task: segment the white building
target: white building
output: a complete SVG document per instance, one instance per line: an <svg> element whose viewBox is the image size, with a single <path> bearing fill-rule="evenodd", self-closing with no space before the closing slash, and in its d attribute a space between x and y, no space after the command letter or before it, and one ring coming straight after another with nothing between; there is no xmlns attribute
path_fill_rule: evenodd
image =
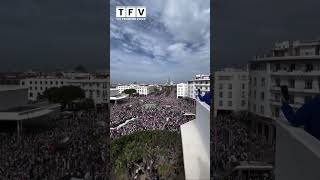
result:
<svg viewBox="0 0 320 180"><path fill-rule="evenodd" d="M200 75L196 75L194 79L190 81L188 81L188 97L195 99L198 93L198 89L200 89L201 93L201 94L205 94L205 93L210 91L210 77L209 75L199 74Z"/></svg>
<svg viewBox="0 0 320 180"><path fill-rule="evenodd" d="M249 111L258 115L274 119L278 119L280 112L281 98L280 85L287 85L289 90L290 100L289 100L292 107L297 108L301 107L301 105L309 100L314 96L320 93L319 85L320 83L320 41L294 41L292 42L286 41L284 42L276 43L274 47L269 54L257 57L252 61L250 62L249 69L250 82L249 83L250 88L249 97Z"/></svg>
<svg viewBox="0 0 320 180"><path fill-rule="evenodd" d="M188 97L188 84L186 83L180 83L178 84L177 85L177 98L182 97L182 98L184 97Z"/></svg>
<svg viewBox="0 0 320 180"><path fill-rule="evenodd" d="M139 95L148 95L153 92L155 91L156 86L150 85L143 85L132 84L128 85L120 85L115 88L119 90L119 93L121 93L125 90L130 89L135 89Z"/></svg>
<svg viewBox="0 0 320 180"><path fill-rule="evenodd" d="M45 90L54 87L68 86L70 85L79 87L84 90L86 98L91 98L97 104L106 103L108 98L108 92L107 94L109 80L106 78L97 78L93 76L85 77L82 73L80 77L74 75L76 74L72 74L72 76L64 76L60 77L50 76L42 76L31 78L27 78L20 81L20 86L28 88L28 100L34 101L38 99L38 96L43 94Z"/></svg>
<svg viewBox="0 0 320 180"><path fill-rule="evenodd" d="M243 70L236 69L230 68L223 69L225 70L215 72L214 75L215 82L214 87L214 110L215 116L218 111L230 111L234 112L247 110L248 106L248 72Z"/></svg>

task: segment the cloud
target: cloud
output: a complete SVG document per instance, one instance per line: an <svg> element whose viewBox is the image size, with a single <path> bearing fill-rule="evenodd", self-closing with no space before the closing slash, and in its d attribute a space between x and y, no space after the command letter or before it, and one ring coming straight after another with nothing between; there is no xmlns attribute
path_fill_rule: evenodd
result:
<svg viewBox="0 0 320 180"><path fill-rule="evenodd" d="M110 10L112 13L117 5L145 5L147 8L147 17L146 21L119 21L115 20L115 13L111 14L110 21L111 33L111 80L114 82L133 82L137 81L152 82L163 82L169 77L177 82L190 80L196 73L209 73L209 52L210 46L209 39L210 35L209 22L210 19L209 0L194 1L188 0L178 0L172 1L168 0L142 1L118 1L112 0ZM117 59L122 59L120 64Z"/></svg>

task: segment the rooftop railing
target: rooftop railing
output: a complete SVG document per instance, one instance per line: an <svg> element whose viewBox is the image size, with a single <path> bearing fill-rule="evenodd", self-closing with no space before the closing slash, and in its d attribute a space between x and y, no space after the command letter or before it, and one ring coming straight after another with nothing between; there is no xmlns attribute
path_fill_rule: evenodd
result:
<svg viewBox="0 0 320 180"><path fill-rule="evenodd" d="M291 126L287 121L280 119L276 119L276 145L275 174L276 180L300 180L304 179L313 180L320 180L320 173L319 169L320 165L320 141L308 133L302 128L296 127Z"/></svg>
<svg viewBox="0 0 320 180"><path fill-rule="evenodd" d="M185 176L187 180L191 180L195 179L200 180L205 180L210 179L210 106L203 102L197 99L196 102L196 119L182 125L181 126L181 133L183 149Z"/></svg>

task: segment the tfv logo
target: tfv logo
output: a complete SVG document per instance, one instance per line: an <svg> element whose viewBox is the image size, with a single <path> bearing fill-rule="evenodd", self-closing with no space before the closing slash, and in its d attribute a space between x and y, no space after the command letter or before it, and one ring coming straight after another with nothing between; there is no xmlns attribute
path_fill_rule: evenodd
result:
<svg viewBox="0 0 320 180"><path fill-rule="evenodd" d="M146 18L146 7L144 6L116 6L116 16L117 20L145 20Z"/></svg>

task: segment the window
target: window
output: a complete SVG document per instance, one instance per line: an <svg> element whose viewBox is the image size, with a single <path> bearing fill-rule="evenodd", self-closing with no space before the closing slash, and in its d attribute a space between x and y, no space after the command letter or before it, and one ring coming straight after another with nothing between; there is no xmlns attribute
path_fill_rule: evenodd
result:
<svg viewBox="0 0 320 180"><path fill-rule="evenodd" d="M228 101L228 106L232 106L232 101Z"/></svg>
<svg viewBox="0 0 320 180"><path fill-rule="evenodd" d="M47 84L47 81L45 81L45 84Z"/></svg>
<svg viewBox="0 0 320 180"><path fill-rule="evenodd" d="M241 97L244 98L245 98L245 91L240 92L242 93Z"/></svg>
<svg viewBox="0 0 320 180"><path fill-rule="evenodd" d="M38 89L36 85L35 88L36 91Z"/></svg>
<svg viewBox="0 0 320 180"><path fill-rule="evenodd" d="M254 84L255 88L257 84L257 79L258 78L254 77Z"/></svg>
<svg viewBox="0 0 320 180"><path fill-rule="evenodd" d="M33 93L31 91L29 94L29 97L33 97Z"/></svg>
<svg viewBox="0 0 320 180"><path fill-rule="evenodd" d="M219 97L222 98L223 98L223 92L219 92Z"/></svg>
<svg viewBox="0 0 320 180"><path fill-rule="evenodd" d="M51 80L50 82L51 86L53 83Z"/></svg>
<svg viewBox="0 0 320 180"><path fill-rule="evenodd" d="M30 86L29 89L32 90L32 86Z"/></svg>
<svg viewBox="0 0 320 180"><path fill-rule="evenodd" d="M275 71L279 71L281 66L280 65L278 62L275 66Z"/></svg>
<svg viewBox="0 0 320 180"><path fill-rule="evenodd" d="M305 68L305 72L309 72L313 71L313 64L306 64Z"/></svg>
<svg viewBox="0 0 320 180"><path fill-rule="evenodd" d="M42 81L40 81L40 84L42 84Z"/></svg>
<svg viewBox="0 0 320 180"><path fill-rule="evenodd" d="M264 106L262 104L260 107L260 113L263 114L264 114Z"/></svg>
<svg viewBox="0 0 320 180"><path fill-rule="evenodd" d="M275 81L276 87L280 87L280 84L281 82L279 78L278 77Z"/></svg>
<svg viewBox="0 0 320 180"><path fill-rule="evenodd" d="M56 85L58 85L58 81L56 81Z"/></svg>
<svg viewBox="0 0 320 180"><path fill-rule="evenodd" d="M60 83L62 86L64 84L62 80Z"/></svg>
<svg viewBox="0 0 320 180"><path fill-rule="evenodd" d="M219 106L223 106L223 101L220 100L219 102Z"/></svg>
<svg viewBox="0 0 320 180"><path fill-rule="evenodd" d="M295 80L294 79L290 79L289 82L289 88L295 88Z"/></svg>
<svg viewBox="0 0 320 180"><path fill-rule="evenodd" d="M20 83L23 85L25 85L25 82L23 81Z"/></svg>
<svg viewBox="0 0 320 180"><path fill-rule="evenodd" d="M242 84L242 89L245 89L245 84Z"/></svg>
<svg viewBox="0 0 320 180"><path fill-rule="evenodd" d="M289 72L295 71L296 67L296 65L295 64L291 64L289 70Z"/></svg>
<svg viewBox="0 0 320 180"><path fill-rule="evenodd" d="M265 85L265 78L263 78L265 77L261 78L261 87L264 87Z"/></svg>
<svg viewBox="0 0 320 180"><path fill-rule="evenodd" d="M228 90L229 88L231 91L232 87L232 84L229 84L228 86Z"/></svg>
<svg viewBox="0 0 320 180"><path fill-rule="evenodd" d="M32 84L34 82L30 81L29 80L29 84Z"/></svg>
<svg viewBox="0 0 320 180"><path fill-rule="evenodd" d="M228 92L228 98L232 98L232 92Z"/></svg>
<svg viewBox="0 0 320 180"><path fill-rule="evenodd" d="M243 108L246 104L246 101L244 100L241 101L241 105Z"/></svg>
<svg viewBox="0 0 320 180"><path fill-rule="evenodd" d="M312 89L312 83L313 81L309 79L310 80L306 80L305 83L305 89Z"/></svg>
<svg viewBox="0 0 320 180"><path fill-rule="evenodd" d="M35 84L37 84L37 81L35 81Z"/></svg>
<svg viewBox="0 0 320 180"><path fill-rule="evenodd" d="M260 96L262 101L263 100L265 99L265 95L264 92L261 92Z"/></svg>

